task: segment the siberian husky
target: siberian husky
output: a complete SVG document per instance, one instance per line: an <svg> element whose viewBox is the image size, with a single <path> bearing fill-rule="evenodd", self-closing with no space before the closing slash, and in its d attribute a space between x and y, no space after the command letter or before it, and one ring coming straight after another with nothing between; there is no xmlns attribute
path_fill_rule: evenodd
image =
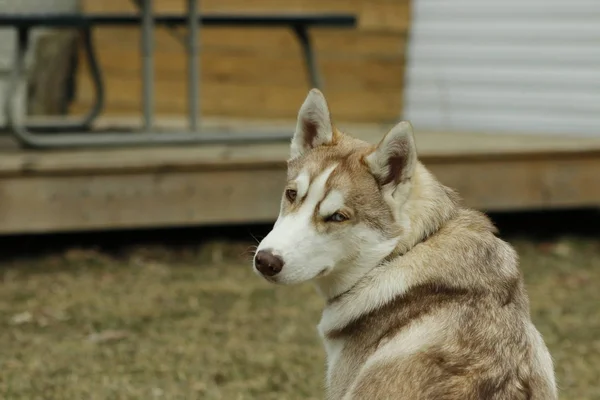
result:
<svg viewBox="0 0 600 400"><path fill-rule="evenodd" d="M288 163L287 184L282 196L280 214L272 230L259 244L253 263L254 271L270 282L289 285L312 280L326 303L318 329L327 354L326 394L328 399L493 400L555 400L557 393L552 359L542 338L530 319L528 299L518 267L517 255L511 246L495 236L495 228L485 215L462 206L455 192L439 183L418 160L412 128L409 122L400 122L375 146L342 133L333 125L326 99L320 91L312 89L300 109Z"/></svg>

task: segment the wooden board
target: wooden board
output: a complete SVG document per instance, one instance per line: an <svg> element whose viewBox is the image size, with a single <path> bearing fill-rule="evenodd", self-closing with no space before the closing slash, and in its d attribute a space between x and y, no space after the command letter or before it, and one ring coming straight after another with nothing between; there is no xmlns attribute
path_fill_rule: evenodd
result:
<svg viewBox="0 0 600 400"><path fill-rule="evenodd" d="M0 210L0 233L15 232L36 232L160 226L188 225L198 223L209 224L241 222L248 219L248 207L243 203L257 194L257 190L266 193L276 193L281 187L282 175L279 169L265 171L243 170L233 171L172 173L151 173L86 176L50 176L25 179L10 178L0 180L0 195L2 206ZM252 218L264 222L272 217L273 205L278 202L277 196L272 196L269 200L258 203L252 202ZM260 176L259 182L255 182L256 176Z"/></svg>
<svg viewBox="0 0 600 400"><path fill-rule="evenodd" d="M50 150L42 151L20 150L4 141L0 141L0 177L28 175L111 174L119 173L179 171L247 168L245 167L267 168L284 166L289 153L288 141L248 145L222 144L186 146L174 146L64 150ZM600 151L600 137L583 137L575 138L566 136L485 134L476 132L453 133L420 131L416 130L415 137L419 156L424 162L451 163L460 160L476 161L558 159L597 156ZM261 121L211 119L203 122L204 128L212 132L234 133L253 132L271 133L293 132L295 126L288 121ZM356 124L338 123L339 129L365 141L376 144L384 135L391 125ZM138 130L142 122L128 118L103 118L96 125L98 129ZM180 131L185 129L185 119L158 119L156 128L168 135L168 131Z"/></svg>
<svg viewBox="0 0 600 400"><path fill-rule="evenodd" d="M201 58L201 78L208 83L215 82L228 82L249 83L287 87L306 87L309 83L305 64L299 54L282 57L276 54L258 56L246 53L235 53L220 51L214 51ZM351 58L347 59L326 57L316 60L329 89L336 90L347 88L376 89L383 90L387 88L401 91L403 82L403 56L385 59L367 58ZM142 72L141 57L135 53L127 50L107 49L99 51L102 69L107 75L106 84L110 86L112 78L131 79L139 80ZM187 69L187 57L182 53L175 53L170 56L166 53L156 53L155 76L157 81L181 81L181 73Z"/></svg>
<svg viewBox="0 0 600 400"><path fill-rule="evenodd" d="M255 118L294 118L310 87L308 85L295 87L281 87L251 83L247 84L209 81L203 87L204 100L201 105L203 113L210 115ZM335 113L342 119L348 121L358 121L375 117L382 121L390 121L395 119L396 115L390 113L389 109L397 109L401 107L402 97L395 91L382 91L347 88L348 89L325 91L332 109L339 110ZM106 83L112 87L120 87L120 92L113 91L106 94L106 115L130 115L132 110L142 110L141 100L142 86L139 80L111 78ZM157 115L180 115L187 113L187 87L182 80L164 81L155 81L155 108ZM86 111L92 102L91 84L87 82L80 82L81 94L79 112Z"/></svg>
<svg viewBox="0 0 600 400"><path fill-rule="evenodd" d="M410 0L287 0L283 1L279 0L203 0L199 2L201 12L265 13L322 12L338 12L358 14L359 28L364 30L381 31L406 31L409 22ZM82 8L89 12L138 12L130 1L118 0L82 0ZM186 2L182 0L154 0L154 10L158 13L181 13L186 11Z"/></svg>
<svg viewBox="0 0 600 400"><path fill-rule="evenodd" d="M203 56L212 51L260 55L263 54L299 57L301 48L292 31L285 28L271 28L205 27L199 35ZM312 28L309 33L315 49L320 58L353 58L372 57L376 59L385 59L403 57L405 53L406 35L386 32L365 32L353 29ZM94 42L100 52L108 50L124 50L139 54L141 37L139 29L112 27L101 27L94 31ZM154 33L155 51L160 54L168 53L170 56L174 53L183 55L184 48L182 43L185 33L185 29L179 29L173 32L159 26Z"/></svg>
<svg viewBox="0 0 600 400"><path fill-rule="evenodd" d="M281 192L285 182L285 173L282 167L267 168L230 170L129 173L116 175L50 176L0 179L0 233L46 232L240 223L272 222L277 217ZM600 192L595 171L600 170L600 154L593 158L527 161L523 160L508 162L497 160L474 162L431 163L430 169L441 181L458 189L468 205L488 210L504 210L571 207L600 207Z"/></svg>
<svg viewBox="0 0 600 400"><path fill-rule="evenodd" d="M285 177L285 163L289 149L287 142L266 144L242 145L170 146L122 149L28 151L0 148L0 234L12 233L45 232L216 224L270 222L276 217ZM574 207L600 207L600 187L597 183L600 172L600 138L575 138L526 135L489 135L474 133L417 132L416 137L421 161L445 184L458 190L467 205L489 211ZM387 130L385 126L364 124L342 124L341 128L375 144ZM251 122L222 124L217 120L210 128L255 129L261 125ZM267 132L292 131L293 126L284 122L264 126Z"/></svg>

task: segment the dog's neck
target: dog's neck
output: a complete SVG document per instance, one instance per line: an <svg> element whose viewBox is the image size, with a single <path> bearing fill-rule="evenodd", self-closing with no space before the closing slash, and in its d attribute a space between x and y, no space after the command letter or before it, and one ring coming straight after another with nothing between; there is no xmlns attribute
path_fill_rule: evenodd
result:
<svg viewBox="0 0 600 400"><path fill-rule="evenodd" d="M399 204L395 214L398 215L401 234L397 237L382 240L379 245L344 265L340 266L330 274L320 278L315 281L318 292L323 296L328 303L333 301L356 286L369 272L396 257L400 257L440 228L443 224L454 216L458 207L458 201L454 193L439 183L422 164L418 163L415 169L408 198L403 203Z"/></svg>

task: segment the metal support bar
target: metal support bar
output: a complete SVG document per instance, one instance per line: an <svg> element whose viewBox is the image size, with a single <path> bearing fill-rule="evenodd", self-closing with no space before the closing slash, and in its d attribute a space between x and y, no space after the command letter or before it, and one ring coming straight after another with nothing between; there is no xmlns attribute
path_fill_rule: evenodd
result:
<svg viewBox="0 0 600 400"><path fill-rule="evenodd" d="M153 63L154 51L154 22L152 13L153 7L153 0L143 0L141 5L142 9L142 27L141 50L143 62L142 63L142 79L143 81L142 96L144 127L147 130L152 130L153 126L154 108L154 67Z"/></svg>
<svg viewBox="0 0 600 400"><path fill-rule="evenodd" d="M305 63L310 83L313 88L323 89L323 80L318 69L314 52L309 34L307 28L301 25L293 25L293 30L301 45L304 56Z"/></svg>
<svg viewBox="0 0 600 400"><path fill-rule="evenodd" d="M220 132L213 134L204 134L180 132L158 133L94 133L86 132L66 134L46 135L35 134L27 130L18 117L14 103L17 99L16 93L20 80L23 75L25 58L29 36L29 29L21 26L18 31L14 62L6 95L4 107L8 126L16 138L22 146L32 148L62 148L85 147L142 145L181 144L237 143L268 142L280 140L289 141L292 136L291 132L269 134L264 132L250 133L238 133Z"/></svg>
<svg viewBox="0 0 600 400"><path fill-rule="evenodd" d="M104 97L105 93L100 68L95 54L95 50L92 39L91 31L91 27L86 27L81 29L84 51L87 63L90 70L95 96L95 101L88 113L79 121L73 121L55 122L51 124L47 122L41 123L28 122L27 128L34 132L68 132L88 130L91 124L102 110L104 103Z"/></svg>
<svg viewBox="0 0 600 400"><path fill-rule="evenodd" d="M17 109L14 105L16 91L24 73L25 56L28 44L30 24L17 25L18 32L14 63L4 105L8 127L22 146L34 148L62 148L136 145L234 143L271 142L280 140L289 141L293 133L283 132L272 133L256 132L235 133L224 131L203 134L186 132L152 132L154 96L153 85L153 29L154 23L151 12L151 0L145 0L143 14L143 33L142 42L144 91L144 121L147 132L140 133L122 132L104 133L80 132L68 134L43 135L32 133L17 115ZM293 29L302 47L310 82L313 87L322 88L323 83L317 67L313 49L306 26L302 24L292 24ZM190 33L199 27L195 25L192 29L191 17L187 20L190 25L189 52L192 56L189 61L189 77L193 82L195 73L196 84L189 91L190 105L190 123L194 124L191 112L192 108L198 112L199 100L198 92L200 64L193 68L193 63L197 63L198 43L198 36ZM101 77L88 30L86 34L88 58L97 90L97 102L88 115L91 121L99 112L102 106L104 95ZM266 22L261 19L247 20L241 19L244 23L261 25ZM211 23L218 24L224 22L213 18ZM278 19L270 22L281 23ZM196 17L196 21L200 24L200 18Z"/></svg>
<svg viewBox="0 0 600 400"><path fill-rule="evenodd" d="M199 51L199 34L197 14L198 14L198 2L201 0L188 0L188 38L187 45L188 67L188 96L189 118L190 129L194 132L198 131L198 115L200 112L200 97L199 78L200 74Z"/></svg>

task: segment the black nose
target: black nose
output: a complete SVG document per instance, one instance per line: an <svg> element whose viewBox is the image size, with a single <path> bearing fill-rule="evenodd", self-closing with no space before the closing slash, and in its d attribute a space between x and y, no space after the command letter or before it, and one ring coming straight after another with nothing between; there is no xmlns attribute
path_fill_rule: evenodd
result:
<svg viewBox="0 0 600 400"><path fill-rule="evenodd" d="M266 250L261 250L256 254L255 259L255 265L258 271L263 275L271 277L277 274L282 270L284 263L282 259L271 252Z"/></svg>

